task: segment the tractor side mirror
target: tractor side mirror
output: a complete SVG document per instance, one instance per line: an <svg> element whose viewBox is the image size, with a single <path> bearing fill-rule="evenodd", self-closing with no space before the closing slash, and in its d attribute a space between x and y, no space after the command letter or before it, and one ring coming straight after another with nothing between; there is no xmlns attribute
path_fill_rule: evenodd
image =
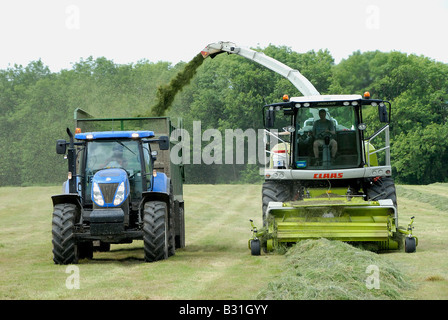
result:
<svg viewBox="0 0 448 320"><path fill-rule="evenodd" d="M161 136L158 140L159 145L159 149L162 150L169 150L169 137L167 136Z"/></svg>
<svg viewBox="0 0 448 320"><path fill-rule="evenodd" d="M387 123L388 121L388 114L386 105L384 103L380 103L378 106L378 111L379 121L383 123Z"/></svg>
<svg viewBox="0 0 448 320"><path fill-rule="evenodd" d="M64 140L57 140L56 147L56 153L59 154L65 154L66 152L66 143L68 143Z"/></svg>
<svg viewBox="0 0 448 320"><path fill-rule="evenodd" d="M275 111L273 110L268 109L267 111L266 109L266 113L265 126L267 128L273 128L275 124Z"/></svg>

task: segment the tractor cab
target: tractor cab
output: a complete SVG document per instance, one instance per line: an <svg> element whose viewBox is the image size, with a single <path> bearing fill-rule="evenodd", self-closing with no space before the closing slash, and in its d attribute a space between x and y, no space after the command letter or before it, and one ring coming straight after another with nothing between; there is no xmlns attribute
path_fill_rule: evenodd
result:
<svg viewBox="0 0 448 320"><path fill-rule="evenodd" d="M103 219L106 215L109 220L118 219L123 221L125 227L137 226L140 220L138 213L139 206L145 193L150 192L165 191L166 179L165 175L154 173L153 169L157 151L151 152L150 143L158 143L161 151L167 148L167 136L160 139L154 139L154 131L107 131L99 132L76 133L75 137L79 142L75 143L79 146L71 162L76 162L76 179L69 179L68 183L64 184L64 192L68 194L75 190L70 191L70 180L76 183L75 189L85 210L83 218L87 221L93 221L99 217Z"/></svg>
<svg viewBox="0 0 448 320"><path fill-rule="evenodd" d="M132 133L120 132L118 136L112 132L107 134L104 138L96 138L95 133L79 134L75 136L77 139L86 141L86 144L80 155L80 172L82 178L80 182L84 186L80 189L85 193L82 196L87 205L99 206L101 207L108 206L118 206L130 196L131 204L137 204L141 199L141 195L143 191L151 190L152 164L155 154L151 154L150 144L141 139L144 138L154 137L154 132L148 132L139 132L142 137L136 138L132 138ZM118 187L121 192L115 192Z"/></svg>
<svg viewBox="0 0 448 320"><path fill-rule="evenodd" d="M113 202L102 201L96 202L94 189L96 189L95 184L117 184L118 188L123 181L125 189L129 191L131 198L136 201L141 200L141 192L152 190L153 175L153 163L157 155L157 151L151 152L150 143L159 142L162 150L165 140L149 139L154 137L153 131L126 131L116 132L112 131L110 132L97 132L79 133L74 136L79 142L80 140L83 147L78 150L77 163L78 171L80 179L78 189L84 193L81 196L84 200L86 204L94 204L102 206L114 206ZM115 194L115 189L113 194L105 198L110 200ZM122 180L125 176L127 181ZM116 206L119 201L115 201Z"/></svg>

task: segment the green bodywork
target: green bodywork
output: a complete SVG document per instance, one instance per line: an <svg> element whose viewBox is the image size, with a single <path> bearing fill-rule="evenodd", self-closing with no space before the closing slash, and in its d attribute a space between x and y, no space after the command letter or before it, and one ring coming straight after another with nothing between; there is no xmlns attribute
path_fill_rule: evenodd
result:
<svg viewBox="0 0 448 320"><path fill-rule="evenodd" d="M349 242L358 242L375 243L379 250L394 250L402 247L403 235L409 235L411 231L398 226L396 209L391 201L387 200L373 201L366 201L361 197L348 197L345 190L330 190L315 189L311 191L310 197L302 200L282 203L276 202L270 203L267 210L265 227L255 232L252 239L260 239L262 247L267 251L272 251L282 245L287 245L302 240L324 238Z"/></svg>

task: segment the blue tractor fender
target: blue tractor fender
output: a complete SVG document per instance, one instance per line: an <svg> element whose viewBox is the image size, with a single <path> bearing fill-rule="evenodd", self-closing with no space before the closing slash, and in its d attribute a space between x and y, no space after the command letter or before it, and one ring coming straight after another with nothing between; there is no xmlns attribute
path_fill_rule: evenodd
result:
<svg viewBox="0 0 448 320"><path fill-rule="evenodd" d="M162 173L158 172L156 176L153 176L152 190L149 191L158 192L162 192L169 193L169 180L170 180L165 173Z"/></svg>
<svg viewBox="0 0 448 320"><path fill-rule="evenodd" d="M52 198L53 206L57 205L58 204L69 203L74 204L81 210L82 207L81 202L80 195L77 193L70 193L69 190L69 180L67 179L62 185L62 193L57 195L53 195ZM78 183L80 179L76 176L77 182Z"/></svg>
<svg viewBox="0 0 448 320"><path fill-rule="evenodd" d="M157 172L157 176L153 176L152 187L151 189L142 193L142 204L149 201L162 201L167 203L167 207L170 208L170 179L163 173Z"/></svg>

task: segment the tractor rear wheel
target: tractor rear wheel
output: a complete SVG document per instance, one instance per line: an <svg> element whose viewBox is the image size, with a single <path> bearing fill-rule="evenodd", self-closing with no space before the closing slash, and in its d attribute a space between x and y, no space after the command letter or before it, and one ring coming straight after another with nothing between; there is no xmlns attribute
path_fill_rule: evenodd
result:
<svg viewBox="0 0 448 320"><path fill-rule="evenodd" d="M166 203L159 201L150 201L144 204L144 223L143 228L144 236L143 234L144 247L145 261L150 262L166 259L168 256L168 212Z"/></svg>
<svg viewBox="0 0 448 320"><path fill-rule="evenodd" d="M52 233L53 255L54 264L74 264L78 262L78 250L74 235L74 223L77 207L73 204L58 204L54 206L52 222Z"/></svg>

